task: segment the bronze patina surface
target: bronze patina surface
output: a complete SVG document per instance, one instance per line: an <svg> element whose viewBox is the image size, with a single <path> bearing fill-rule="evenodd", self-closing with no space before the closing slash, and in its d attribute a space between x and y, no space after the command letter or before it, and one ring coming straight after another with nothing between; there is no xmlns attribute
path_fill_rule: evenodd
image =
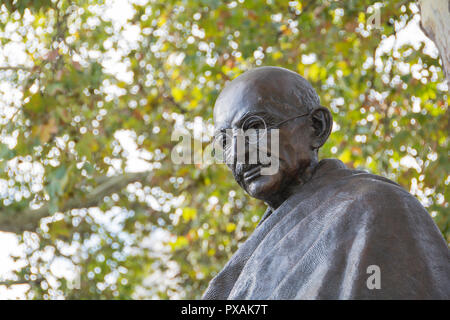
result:
<svg viewBox="0 0 450 320"><path fill-rule="evenodd" d="M334 159L318 160L318 151L331 133L332 117L328 109L320 105L318 96L309 83L299 75L286 69L274 67L262 67L248 71L228 84L217 99L214 111L215 126L218 132L234 128L258 128L258 120L254 127L249 118L262 120L269 128L274 123L279 131L279 168L275 174L261 175L262 163L248 164L235 161L234 139L227 155L231 160L228 164L237 182L249 195L265 202L269 207L254 232L240 247L223 269L210 283L203 299L450 299L450 256L448 246L428 213L418 200L397 184L385 178L362 171L348 169L341 161ZM379 272L374 286L371 272Z"/></svg>

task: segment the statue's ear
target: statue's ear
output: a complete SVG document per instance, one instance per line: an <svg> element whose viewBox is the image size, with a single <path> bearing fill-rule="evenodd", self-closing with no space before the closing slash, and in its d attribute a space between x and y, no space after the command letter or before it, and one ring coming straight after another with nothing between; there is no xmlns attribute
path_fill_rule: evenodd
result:
<svg viewBox="0 0 450 320"><path fill-rule="evenodd" d="M319 149L326 141L331 133L333 121L331 113L327 108L321 106L315 109L311 112L311 116L312 124L314 130L314 134L311 147L315 149Z"/></svg>

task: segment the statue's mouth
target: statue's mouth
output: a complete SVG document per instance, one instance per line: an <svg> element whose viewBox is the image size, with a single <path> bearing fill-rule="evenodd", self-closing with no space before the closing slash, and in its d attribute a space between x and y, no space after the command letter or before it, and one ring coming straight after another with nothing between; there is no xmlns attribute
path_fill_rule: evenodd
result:
<svg viewBox="0 0 450 320"><path fill-rule="evenodd" d="M259 164L255 164L257 165L252 165L251 167L244 171L243 175L243 179L247 182L248 182L260 176L261 174L261 165Z"/></svg>
<svg viewBox="0 0 450 320"><path fill-rule="evenodd" d="M254 164L244 167L243 173L241 175L242 179L247 182L251 182L250 181L255 179L262 175L261 173L261 169L268 167L272 164L265 164L257 163L259 164Z"/></svg>
<svg viewBox="0 0 450 320"><path fill-rule="evenodd" d="M255 174L255 171L259 172L258 168L260 167L260 164L246 164L240 163L242 164L236 164L235 168L233 173L236 181L242 186L243 186L243 184L251 174Z"/></svg>
<svg viewBox="0 0 450 320"><path fill-rule="evenodd" d="M258 163L256 164L237 164L233 173L234 176L236 181L245 189L245 185L256 179L261 176L261 169L265 167L269 167L271 163L267 164Z"/></svg>

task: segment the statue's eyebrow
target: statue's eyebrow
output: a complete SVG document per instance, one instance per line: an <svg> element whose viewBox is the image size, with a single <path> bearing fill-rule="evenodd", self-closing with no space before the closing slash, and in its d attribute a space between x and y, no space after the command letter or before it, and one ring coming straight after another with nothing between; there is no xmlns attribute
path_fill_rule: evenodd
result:
<svg viewBox="0 0 450 320"><path fill-rule="evenodd" d="M270 121L274 119L274 116L267 112L263 111L248 111L241 115L240 118L235 122L234 126L237 127L241 127L247 119L253 116L257 116L263 118L263 120L268 121Z"/></svg>
<svg viewBox="0 0 450 320"><path fill-rule="evenodd" d="M238 117L240 118L236 121L233 120L232 125L232 127L239 128L240 128L249 117L254 116L258 116L262 118L269 123L270 122L272 122L276 120L274 115L266 111L255 111L249 110ZM223 133L227 130L232 128L230 127L222 127L216 130L215 129L215 134Z"/></svg>
<svg viewBox="0 0 450 320"><path fill-rule="evenodd" d="M246 119L250 117L255 115L260 116L264 118L264 116L266 113L262 111L254 112L256 111L247 111L240 115L239 114L239 119L236 121L233 119L231 126L233 126L231 127L222 127L216 130L217 133L221 132L225 132L227 130L232 128L232 127L238 128L244 123Z"/></svg>

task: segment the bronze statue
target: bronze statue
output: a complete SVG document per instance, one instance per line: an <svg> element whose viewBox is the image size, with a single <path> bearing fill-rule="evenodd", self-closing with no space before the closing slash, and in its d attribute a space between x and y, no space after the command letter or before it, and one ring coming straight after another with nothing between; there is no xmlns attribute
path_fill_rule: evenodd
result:
<svg viewBox="0 0 450 320"><path fill-rule="evenodd" d="M310 84L299 75L286 69L275 67L261 67L249 71L230 82L219 95L214 107L214 120L218 136L224 135L226 130L239 128L243 130L277 128L279 133L278 169L274 174L264 175L260 171L269 164L236 162L235 138L229 135L225 139L231 140L231 146L225 152L227 163L239 185L251 196L263 200L268 207L255 231L240 247L223 269L210 283L203 299L450 299L450 256L448 247L436 225L419 201L397 184L385 178L362 171L349 169L338 159L318 160L318 150L326 141L332 129L332 116L328 109L320 105L319 97Z"/></svg>

